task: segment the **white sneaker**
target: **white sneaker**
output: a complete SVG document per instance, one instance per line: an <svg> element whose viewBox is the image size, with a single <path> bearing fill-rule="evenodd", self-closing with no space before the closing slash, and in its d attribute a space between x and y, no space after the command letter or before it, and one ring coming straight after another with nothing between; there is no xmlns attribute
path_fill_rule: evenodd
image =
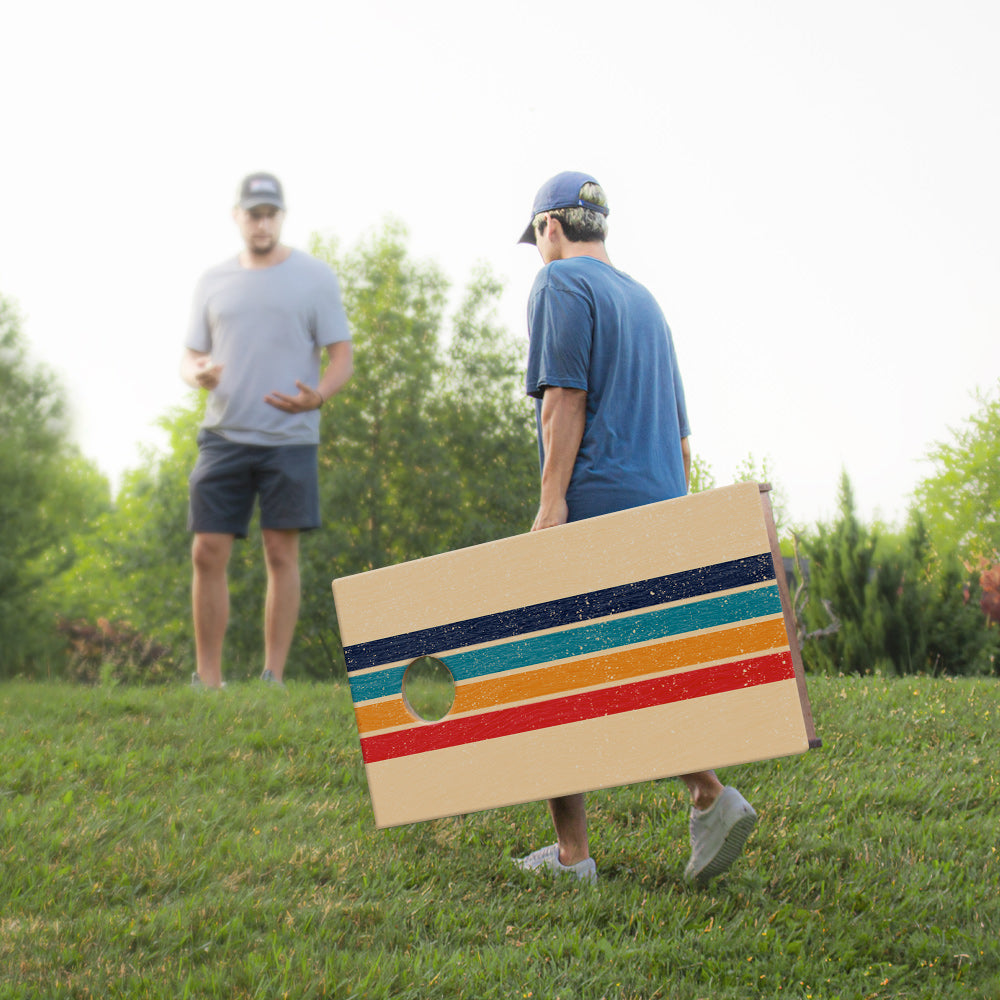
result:
<svg viewBox="0 0 1000 1000"><path fill-rule="evenodd" d="M191 682L191 686L196 689L211 690L219 690L217 689L211 689L201 681L199 674L195 671L192 675ZM222 689L226 688L226 682L222 681L221 684Z"/></svg>
<svg viewBox="0 0 1000 1000"><path fill-rule="evenodd" d="M565 866L559 860L559 847L556 843L535 851L524 858L512 859L515 865L524 870L532 871L549 870L559 874L570 875L592 884L597 881L596 865L592 858L587 858L571 866Z"/></svg>
<svg viewBox="0 0 1000 1000"><path fill-rule="evenodd" d="M727 786L708 810L691 809L689 826L691 846L691 857L685 871L685 878L701 886L707 885L710 880L726 872L739 856L756 823L757 813L734 787Z"/></svg>

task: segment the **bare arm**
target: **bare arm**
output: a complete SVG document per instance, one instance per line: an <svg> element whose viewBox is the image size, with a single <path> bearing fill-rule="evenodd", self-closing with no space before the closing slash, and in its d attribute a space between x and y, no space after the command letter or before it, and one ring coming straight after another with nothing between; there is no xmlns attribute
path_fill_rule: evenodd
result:
<svg viewBox="0 0 1000 1000"><path fill-rule="evenodd" d="M182 358L180 372L182 379L193 388L202 388L208 390L213 390L218 386L224 366L213 364L210 355L206 352L200 352L187 348Z"/></svg>
<svg viewBox="0 0 1000 1000"><path fill-rule="evenodd" d="M683 437L680 442L682 454L685 477L686 488L690 489L691 475L691 451L688 437Z"/></svg>
<svg viewBox="0 0 1000 1000"><path fill-rule="evenodd" d="M532 530L538 530L566 523L568 519L568 507L565 499L585 427L587 393L583 390L549 386L544 392L541 411L541 431L545 458L542 475L540 505Z"/></svg>
<svg viewBox="0 0 1000 1000"><path fill-rule="evenodd" d="M328 363L320 382L318 389L324 401L339 392L353 374L353 347L351 341L341 341L327 346Z"/></svg>
<svg viewBox="0 0 1000 1000"><path fill-rule="evenodd" d="M274 390L265 398L265 402L287 413L297 413L320 408L324 402L339 391L346 383L353 372L353 350L351 341L340 341L327 346L328 364L316 388L310 387L299 381L295 383L299 391L294 397Z"/></svg>

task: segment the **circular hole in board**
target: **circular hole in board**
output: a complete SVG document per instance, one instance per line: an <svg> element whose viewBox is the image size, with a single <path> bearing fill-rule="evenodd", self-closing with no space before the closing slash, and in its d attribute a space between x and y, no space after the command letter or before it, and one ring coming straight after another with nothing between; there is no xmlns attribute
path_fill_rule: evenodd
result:
<svg viewBox="0 0 1000 1000"><path fill-rule="evenodd" d="M412 661L405 671L402 683L402 692L405 705L412 714L423 721L434 722L441 720L451 709L455 700L455 686L454 677L444 661L432 656L423 656Z"/></svg>

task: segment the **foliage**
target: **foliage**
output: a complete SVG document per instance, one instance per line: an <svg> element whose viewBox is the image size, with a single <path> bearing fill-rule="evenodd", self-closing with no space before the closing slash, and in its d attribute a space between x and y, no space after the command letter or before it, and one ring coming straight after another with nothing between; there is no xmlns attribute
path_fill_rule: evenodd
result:
<svg viewBox="0 0 1000 1000"><path fill-rule="evenodd" d="M990 620L994 623L1000 624L1000 564L992 564L987 560L981 557L977 568L979 575L979 582L982 593L980 600L980 607Z"/></svg>
<svg viewBox="0 0 1000 1000"><path fill-rule="evenodd" d="M403 229L392 224L342 259L333 245L315 245L314 252L337 269L345 286L345 302L355 335L356 371L346 388L325 407L321 459L325 472L324 507L338 523L341 540L333 567L338 574L358 572L527 530L537 498L537 459L531 410L523 393L523 353L517 342L496 325L495 306L503 286L484 269L475 272L454 320L447 348L443 343L443 313L447 284L434 266L414 263L406 257Z"/></svg>
<svg viewBox="0 0 1000 1000"><path fill-rule="evenodd" d="M839 630L806 643L802 655L809 668L826 672L866 673L879 668L896 673L985 673L994 668L998 644L997 629L989 629L976 601L970 601L969 582L956 556L934 556L923 521L916 516L901 537L881 536L876 528L862 525L856 516L850 480L842 474L839 498L840 519L833 525L819 525L815 535L800 538L801 548L808 560L808 603L803 614L803 631L820 630L830 623L824 603L840 623Z"/></svg>
<svg viewBox="0 0 1000 1000"><path fill-rule="evenodd" d="M312 251L337 269L354 336L355 373L343 391L323 406L319 463L323 529L301 537L302 610L288 671L326 678L344 669L330 585L333 578L523 531L529 527L537 494L537 456L531 412L521 387L522 357L517 343L496 325L495 310L502 286L483 269L475 272L448 331L444 317L449 284L435 266L410 259L403 228L391 222L344 255L334 242L315 242ZM100 542L89 545L85 560L62 580L68 617L122 620L171 649L175 661L194 667L190 617L190 537L186 530L187 478L197 456L196 436L205 400L195 393L190 404L166 415L160 424L170 435L165 452L146 454L143 465L126 477L114 511L101 521ZM235 545L229 569L231 616L226 639L225 670L229 678L254 675L261 669L265 576L259 529L255 519L248 541Z"/></svg>
<svg viewBox="0 0 1000 1000"><path fill-rule="evenodd" d="M771 488L769 492L772 514L776 531L780 536L788 527L787 506L784 488L776 478L769 458L765 457L758 463L754 455L750 452L736 471L733 477L733 482L753 482L769 484Z"/></svg>
<svg viewBox="0 0 1000 1000"><path fill-rule="evenodd" d="M190 406L173 409L157 422L168 433L165 451L146 450L143 465L125 475L113 508L104 513L80 548L80 558L59 580L60 607L64 618L88 623L99 630L101 621L126 622L156 644L170 651L164 654L169 662L191 661L193 645L190 635L190 537L186 531L187 477L198 454L195 439L205 402L192 392ZM149 679L153 680L163 667L149 663Z"/></svg>
<svg viewBox="0 0 1000 1000"><path fill-rule="evenodd" d="M12 304L0 296L0 483L0 525L0 678L28 670L61 670L63 643L55 627L55 601L49 584L77 558L75 539L85 535L91 522L109 503L109 485L91 464L82 459L70 440L63 391L51 373L30 363L20 329L20 320Z"/></svg>
<svg viewBox="0 0 1000 1000"><path fill-rule="evenodd" d="M734 483L750 481L760 483L766 483L771 486L770 497L775 527L780 536L787 526L787 512L784 489L774 476L769 459L765 457L759 464L751 452L735 471L730 481ZM690 493L697 493L716 488L719 484L710 463L695 452L692 456L691 469Z"/></svg>
<svg viewBox="0 0 1000 1000"><path fill-rule="evenodd" d="M995 561L1000 559L1000 380L990 393L977 392L978 408L952 436L952 441L935 443L927 456L937 467L935 474L924 480L915 491L916 505L927 523L932 543L939 551L956 551L963 559L972 560L985 557Z"/></svg>
<svg viewBox="0 0 1000 1000"><path fill-rule="evenodd" d="M689 490L692 494L717 488L718 483L711 467L699 454L692 454Z"/></svg>
<svg viewBox="0 0 1000 1000"><path fill-rule="evenodd" d="M126 622L110 622L100 618L95 625L85 621L60 619L59 628L69 641L70 659L67 676L74 680L92 684L101 682L132 683L139 681L144 683L174 680L174 666L167 648L145 637Z"/></svg>
<svg viewBox="0 0 1000 1000"><path fill-rule="evenodd" d="M342 669L339 637L329 589L333 578L500 538L528 529L537 497L537 459L531 410L523 393L523 353L517 341L497 325L495 309L503 286L482 267L472 275L445 341L443 316L448 285L435 266L412 261L407 254L403 227L392 222L343 257L334 243L314 244L313 253L329 262L340 275L355 341L355 374L342 392L325 406L320 450L322 500L327 525L321 543L308 546L303 573L316 583L305 591L298 643L302 665L316 677Z"/></svg>
<svg viewBox="0 0 1000 1000"><path fill-rule="evenodd" d="M809 693L824 747L802 755L731 768L722 775L753 802L762 818L732 873L698 892L681 881L687 854L687 800L679 782L648 782L590 795L591 845L601 878L593 889L515 870L509 859L545 843L552 829L543 805L516 806L380 831L374 829L347 686L292 683L285 692L232 682L225 692L9 683L0 687L0 895L0 994L4 1000L189 997L408 1000L451 997L586 1000L742 1000L753 997L895 1000L991 1000L1000 994L1000 896L997 892L997 680L812 677Z"/></svg>

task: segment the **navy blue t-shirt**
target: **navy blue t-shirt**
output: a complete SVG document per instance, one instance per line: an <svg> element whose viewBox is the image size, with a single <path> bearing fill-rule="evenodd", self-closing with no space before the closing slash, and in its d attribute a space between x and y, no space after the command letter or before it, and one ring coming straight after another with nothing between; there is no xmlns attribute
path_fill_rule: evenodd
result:
<svg viewBox="0 0 1000 1000"><path fill-rule="evenodd" d="M530 338L526 390L535 399L541 466L545 460L541 431L541 397L548 386L587 390L585 430L566 497L571 522L687 494L680 440L689 434L682 381L678 369L671 332L656 301L644 286L607 264L589 256L551 262L538 273L529 298L528 321Z"/></svg>

